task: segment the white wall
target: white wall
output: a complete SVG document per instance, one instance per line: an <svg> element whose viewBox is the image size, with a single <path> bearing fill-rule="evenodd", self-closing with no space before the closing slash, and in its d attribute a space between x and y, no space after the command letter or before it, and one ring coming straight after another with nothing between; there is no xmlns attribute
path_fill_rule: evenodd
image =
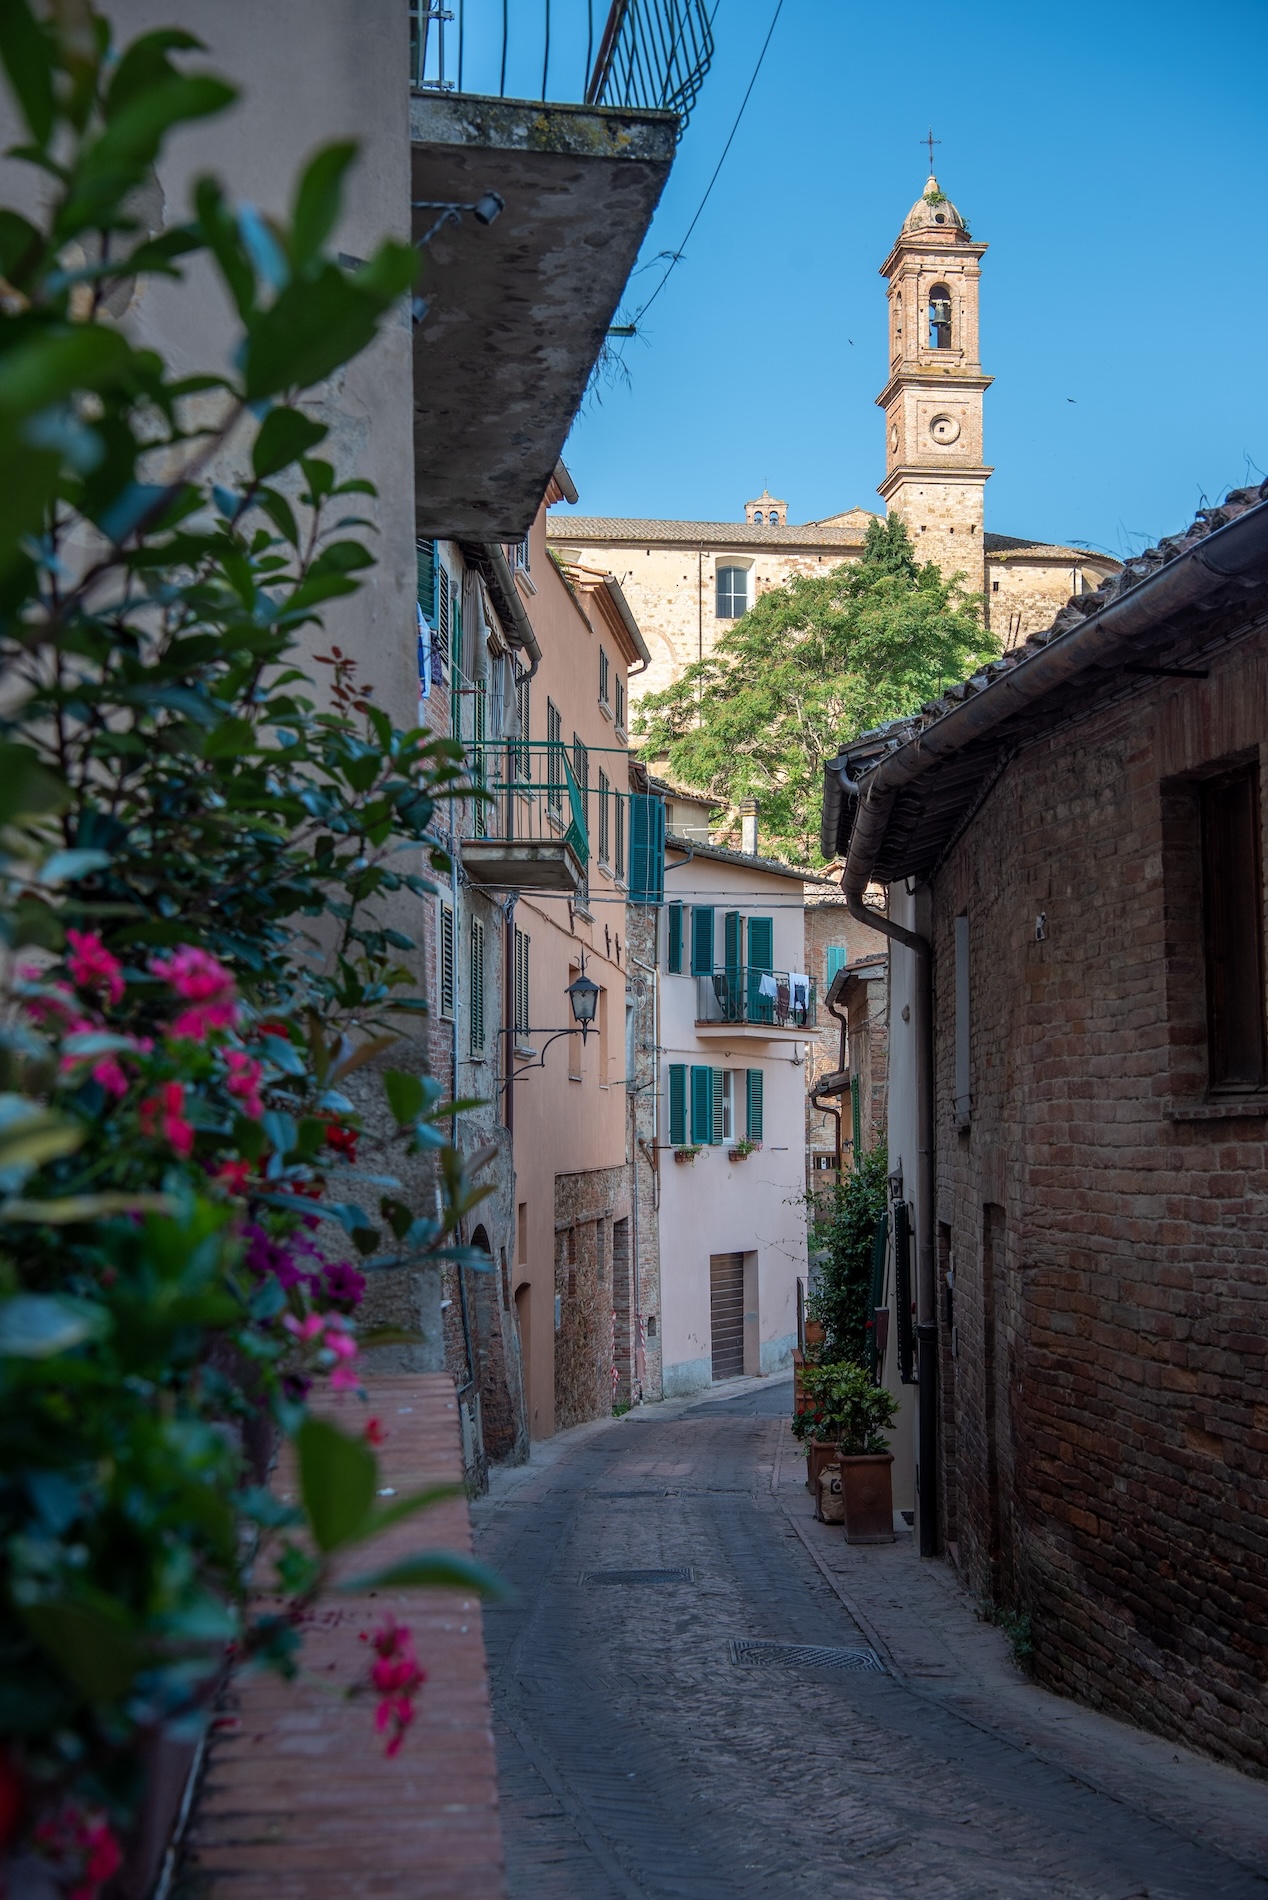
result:
<svg viewBox="0 0 1268 1900"><path fill-rule="evenodd" d="M888 1149L890 1171L903 1170L903 1194L912 1210L912 1280L914 1289L918 1239L915 1227L916 1168L919 1143L916 1088L915 992L916 958L903 946L890 942L890 983ZM900 1411L891 1441L895 1456L893 1475L895 1509L914 1509L916 1386L899 1383L891 1249L886 1295L891 1309L889 1340L883 1371L883 1384L899 1398ZM901 883L888 887L889 917L904 927L927 935L929 928L927 893L908 894Z"/></svg>
<svg viewBox="0 0 1268 1900"><path fill-rule="evenodd" d="M750 1257L746 1279L746 1371L768 1374L788 1366L796 1340L796 1283L806 1270L804 1058L808 1042L760 1038L738 1025L722 1039L696 1036L696 979L690 975L661 975L660 1242L664 1395L669 1398L707 1387L712 1381L709 1260L713 1254L742 1253ZM735 1070L760 1069L764 1077L763 1147L739 1162L728 1159L728 1145L705 1147L692 1163L676 1163L669 1147L668 1069L675 1062ZM800 970L804 956L803 888L799 882L697 857L666 872L666 900L715 906L715 962L723 962L722 915L729 909L772 918L775 968ZM744 1132L743 1085L737 1084L737 1135ZM684 965L690 967L689 915L684 936ZM662 911L660 965L665 970L665 915Z"/></svg>

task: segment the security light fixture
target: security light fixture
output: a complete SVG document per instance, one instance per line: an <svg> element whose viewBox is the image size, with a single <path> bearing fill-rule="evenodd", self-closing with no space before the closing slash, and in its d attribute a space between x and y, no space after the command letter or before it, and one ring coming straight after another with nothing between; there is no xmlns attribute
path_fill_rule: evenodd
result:
<svg viewBox="0 0 1268 1900"><path fill-rule="evenodd" d="M411 208L431 210L440 213L425 234L416 241L416 248L424 248L446 224L461 225L463 212L470 212L479 223L487 227L495 222L505 208L505 199L497 192L489 189L476 200L468 203L448 201L411 201Z"/></svg>

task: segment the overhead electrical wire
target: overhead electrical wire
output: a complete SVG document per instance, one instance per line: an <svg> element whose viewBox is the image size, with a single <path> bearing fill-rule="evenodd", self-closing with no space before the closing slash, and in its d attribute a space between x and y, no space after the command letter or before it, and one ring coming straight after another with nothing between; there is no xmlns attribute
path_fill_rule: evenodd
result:
<svg viewBox="0 0 1268 1900"><path fill-rule="evenodd" d="M672 254L667 268L650 296L634 315L633 323L636 328L661 293L681 258L712 193L738 130L758 78L785 0L777 0L771 22L752 75L728 137L708 185L679 247Z"/></svg>

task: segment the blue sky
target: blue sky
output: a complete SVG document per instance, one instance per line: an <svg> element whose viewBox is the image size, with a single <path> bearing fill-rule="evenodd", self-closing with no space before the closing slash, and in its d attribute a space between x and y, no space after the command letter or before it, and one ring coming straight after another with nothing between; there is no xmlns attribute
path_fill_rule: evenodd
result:
<svg viewBox="0 0 1268 1900"><path fill-rule="evenodd" d="M970 0L939 8L856 7L839 0L786 0L766 61L726 165L689 247L638 338L624 347L630 386L606 385L578 417L565 452L585 514L741 519L743 501L768 483L796 521L879 502L886 303L878 268L928 173L921 138L932 121L938 181L989 247L982 278L982 364L997 381L986 397L989 529L1128 552L1184 525L1202 500L1268 472L1268 7L1263 0L1225 0L1219 7L1132 0L1067 0L1060 8ZM775 0L719 0L716 57L643 252L643 264L679 244L724 144L774 11ZM653 264L630 282L629 308L649 293L662 267Z"/></svg>

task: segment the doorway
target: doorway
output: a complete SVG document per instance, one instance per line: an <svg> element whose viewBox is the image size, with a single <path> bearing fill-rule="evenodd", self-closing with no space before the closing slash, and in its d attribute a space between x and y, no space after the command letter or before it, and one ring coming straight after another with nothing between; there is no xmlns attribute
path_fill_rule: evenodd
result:
<svg viewBox="0 0 1268 1900"><path fill-rule="evenodd" d="M742 1377L745 1371L745 1258L743 1252L710 1256L712 1378L714 1382Z"/></svg>

